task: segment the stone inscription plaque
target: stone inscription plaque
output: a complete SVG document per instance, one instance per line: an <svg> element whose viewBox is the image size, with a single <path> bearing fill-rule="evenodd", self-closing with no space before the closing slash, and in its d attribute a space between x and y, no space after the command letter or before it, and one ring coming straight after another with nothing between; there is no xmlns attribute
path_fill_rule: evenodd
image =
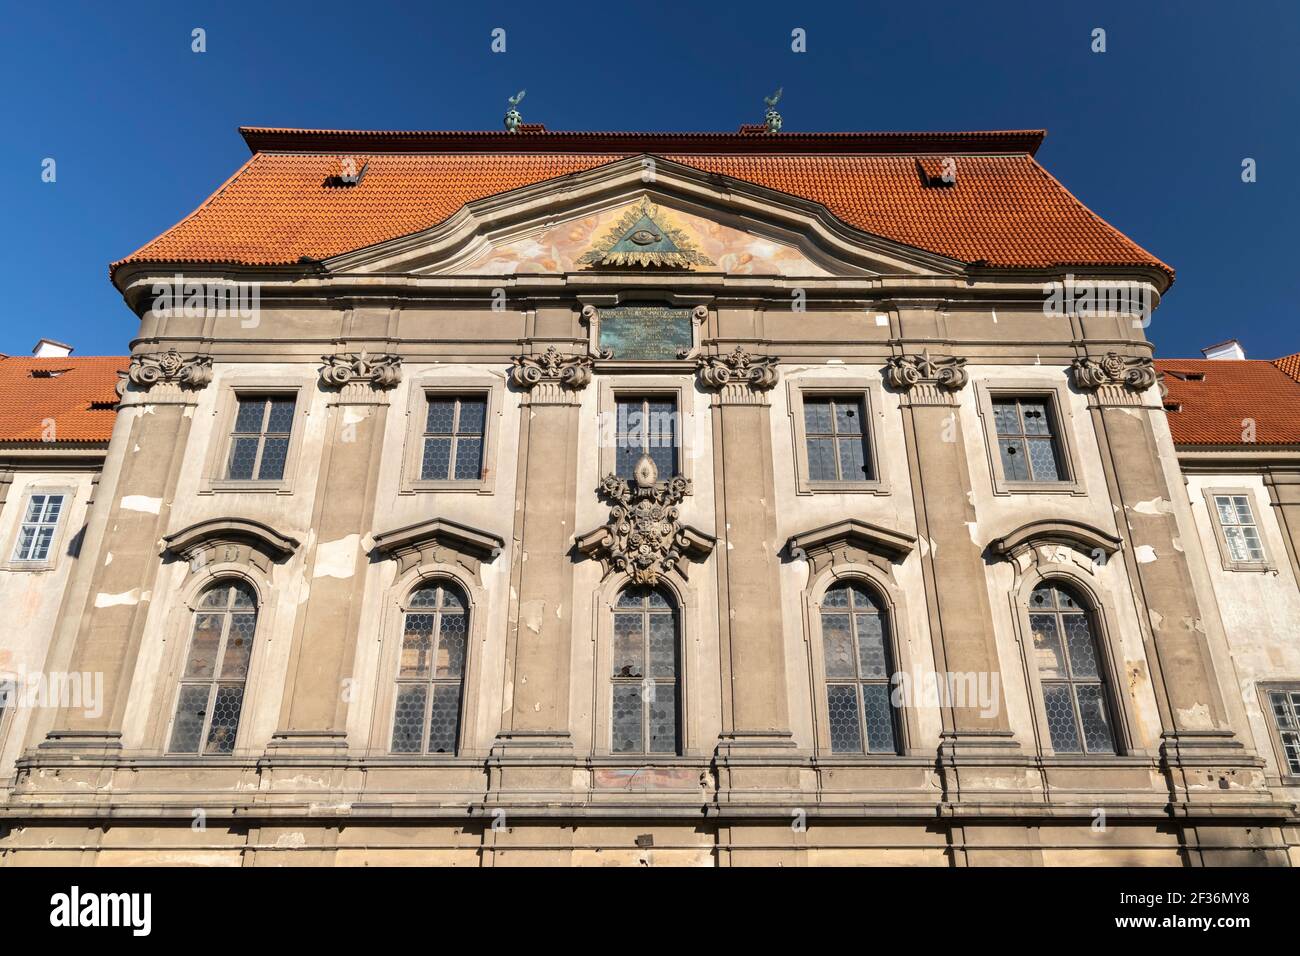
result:
<svg viewBox="0 0 1300 956"><path fill-rule="evenodd" d="M600 311L598 349L609 349L614 359L671 360L677 358L679 349L690 349L693 345L691 309L662 306L622 306Z"/></svg>

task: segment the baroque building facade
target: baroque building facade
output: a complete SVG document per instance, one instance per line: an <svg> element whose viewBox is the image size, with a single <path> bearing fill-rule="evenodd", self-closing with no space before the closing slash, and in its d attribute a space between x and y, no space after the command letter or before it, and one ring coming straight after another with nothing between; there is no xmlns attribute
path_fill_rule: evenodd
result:
<svg viewBox="0 0 1300 956"><path fill-rule="evenodd" d="M4 863L589 865L1052 864L1287 864L1296 842L1297 716L1300 662L1290 644L1299 616L1293 422L1265 440L1179 441L1175 389L1161 387L1143 312L1171 286L1173 272L1085 208L1034 161L1041 131L934 134L569 134L522 126L517 133L385 133L244 129L253 157L191 216L113 268L113 280L139 321L96 494L42 636L47 670L98 676L96 704L35 708L7 729L0 848ZM1102 307L1049 307L1051 288L1122 292ZM1300 386L1273 364L1268 364L1284 405Z"/></svg>

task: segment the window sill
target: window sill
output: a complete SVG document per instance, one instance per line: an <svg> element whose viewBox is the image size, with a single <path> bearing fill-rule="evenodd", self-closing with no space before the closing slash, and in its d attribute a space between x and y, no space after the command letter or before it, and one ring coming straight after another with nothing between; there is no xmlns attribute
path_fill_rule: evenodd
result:
<svg viewBox="0 0 1300 956"><path fill-rule="evenodd" d="M995 483L995 494L999 495L1028 494L1048 494L1080 496L1086 494L1080 482L1072 481L1035 482L1031 481L1007 481L1003 479L997 479Z"/></svg>
<svg viewBox="0 0 1300 956"><path fill-rule="evenodd" d="M405 495L425 493L469 493L490 495L495 491L488 482L481 479L475 480L417 480L409 482L403 486L399 493Z"/></svg>
<svg viewBox="0 0 1300 956"><path fill-rule="evenodd" d="M1228 561L1223 563L1223 570L1230 572L1255 572L1259 573L1276 572L1276 566L1268 562L1234 562Z"/></svg>
<svg viewBox="0 0 1300 956"><path fill-rule="evenodd" d="M798 484L797 493L803 495L828 494L862 494L885 495L891 494L888 487L883 481L813 481L801 479Z"/></svg>
<svg viewBox="0 0 1300 956"><path fill-rule="evenodd" d="M15 560L0 566L0 569L13 572L37 572L52 571L55 567L55 562L50 560L36 561L23 561Z"/></svg>
<svg viewBox="0 0 1300 956"><path fill-rule="evenodd" d="M253 493L292 494L292 485L282 480L272 481L247 481L222 479L224 480L209 481L201 491L202 494L228 493Z"/></svg>

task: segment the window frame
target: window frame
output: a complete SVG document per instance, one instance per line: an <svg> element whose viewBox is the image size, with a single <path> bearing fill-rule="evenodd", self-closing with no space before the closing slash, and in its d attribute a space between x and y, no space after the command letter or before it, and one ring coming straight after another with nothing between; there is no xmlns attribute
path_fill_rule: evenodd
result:
<svg viewBox="0 0 1300 956"><path fill-rule="evenodd" d="M426 376L414 380L410 386L407 402L407 419L399 493L404 495L441 492L468 493L489 495L494 493L497 473L496 463L505 385L504 377L488 375L468 376ZM482 396L485 401L484 429L482 433L480 478L475 479L421 479L429 396L465 397Z"/></svg>
<svg viewBox="0 0 1300 956"><path fill-rule="evenodd" d="M693 385L684 384L680 377L641 375L619 375L611 377L600 377L598 389L598 415L596 423L596 439L599 477L615 473L617 462L616 445L605 441L605 437L616 438L617 420L617 402L623 398L670 399L675 403L678 419L677 439L678 473L693 485L686 494L693 495L694 461L694 432L697 419L695 412ZM660 480L666 480L669 476L659 475Z"/></svg>
<svg viewBox="0 0 1300 956"><path fill-rule="evenodd" d="M1277 724L1270 698L1270 693L1300 694L1300 680L1284 680L1261 681L1257 683L1256 688L1262 714L1266 723L1276 759L1280 784L1284 786L1300 786L1300 773L1293 772L1286 754L1285 743L1282 736L1283 731ZM1300 709L1293 704L1295 710L1300 718Z"/></svg>
<svg viewBox="0 0 1300 956"><path fill-rule="evenodd" d="M180 645L179 657L170 676L173 687L170 696L170 709L163 729L162 752L170 758L206 760L236 757L240 754L240 743L245 737L248 725L250 692L259 655L257 653L266 607L262 591L253 581L243 575L230 573L217 573L202 583L184 607L185 636ZM179 751L171 748L182 690L186 684L199 684L199 680L186 678L185 672L193 642L196 615L213 610L202 605L203 597L213 589L230 587L238 584L246 586L253 594L254 626L246 671L243 678L239 720L230 752L206 752L207 738L212 714L206 714L199 736L199 746L197 752ZM224 660L224 653L229 637L229 624L224 622L212 677L201 681L209 686L208 707L212 707L214 688L223 683L233 683L220 677L217 668ZM233 606L228 605L221 610L227 621L234 611Z"/></svg>
<svg viewBox="0 0 1300 956"><path fill-rule="evenodd" d="M1079 461L1076 453L1077 445L1070 395L1064 383L1049 382L1039 379L975 381L976 399L984 436L984 442L994 494L1000 496L1020 494L1055 494L1086 495ZM1055 481L1030 481L1005 478L1000 454L994 401L1007 399L1042 400L1046 404L1054 426L1053 436L1062 477Z"/></svg>
<svg viewBox="0 0 1300 956"><path fill-rule="evenodd" d="M796 493L802 495L825 493L860 493L886 495L890 493L889 483L882 474L879 447L884 430L883 390L880 382L869 378L792 378L787 381L787 405L792 424ZM820 398L851 398L860 401L863 412L864 461L869 465L873 478L866 480L831 481L810 479L804 404L804 395Z"/></svg>
<svg viewBox="0 0 1300 956"><path fill-rule="evenodd" d="M603 673L609 718L606 722L605 737L610 755L615 758L653 760L678 758L685 754L684 716L682 702L682 676L684 651L681 607L676 595L671 588L660 586L651 587L634 585L628 582L614 594L611 612L611 636L610 653ZM615 689L621 687L644 687L647 681L655 685L672 684L674 691L675 750L671 751L649 751L651 723L648 703L643 695L641 715L642 749L638 751L615 751L614 746L614 729L613 722ZM642 643L642 662L649 661L649 630L645 627L652 615L673 619L676 669L671 680L655 678L646 672L638 678L621 678L612 674L613 642L617 634L612 621L618 614L638 614L643 620ZM647 606L644 600L635 608L620 605L620 597L629 591L643 588L648 591L658 591L666 596L671 605L667 610L657 610Z"/></svg>
<svg viewBox="0 0 1300 956"><path fill-rule="evenodd" d="M19 501L12 532L7 542L7 559L2 566L8 571L50 571L56 567L71 521L69 517L71 508L76 505L76 488L70 484L44 485L38 481L25 487ZM58 495L63 497L63 503L50 540L49 548L45 557L37 559L21 559L16 556L21 539L23 525L27 523L24 519L33 497L38 495L53 496Z"/></svg>
<svg viewBox="0 0 1300 956"><path fill-rule="evenodd" d="M835 757L885 758L904 754L903 716L893 702L894 694L898 687L893 678L900 672L894 637L896 631L888 601L881 590L862 577L844 577L831 582L821 593L817 607L819 648L821 652L822 680L817 689L826 717L827 751ZM852 590L855 586L875 597L874 603L882 619L883 650L885 655L886 673L884 679L862 677L856 614L858 609L853 605ZM831 685L854 687L860 749L855 751L835 750L830 732L829 696ZM846 615L850 621L854 676L832 676L827 672L824 617L829 613ZM872 750L866 726L866 702L862 688L869 684L882 684L886 688L894 746L892 750ZM847 589L850 603L843 608L826 606L826 597L832 590Z"/></svg>
<svg viewBox="0 0 1300 956"><path fill-rule="evenodd" d="M1144 755L1131 732L1133 718L1127 698L1120 693L1122 673L1116 666L1122 655L1115 647L1106 606L1095 589L1071 574L1048 569L1041 575L1028 579L1011 595L1019 628L1018 638L1021 645L1023 668L1030 696L1035 734L1041 755L1066 762L1113 761L1120 758ZM1090 627L1099 658L1098 667L1111 725L1115 753L1056 753L1051 743L1040 671L1034 656L1033 632L1030 622L1030 599L1035 589L1049 586L1064 587L1086 602Z"/></svg>
<svg viewBox="0 0 1300 956"><path fill-rule="evenodd" d="M1276 571L1276 563L1272 560L1261 520L1261 512L1253 488L1239 487L1207 487L1202 490L1203 498L1217 545L1223 570L1227 571L1260 572ZM1237 560L1233 558L1224 527L1219 516L1216 499L1221 496L1245 497L1251 510L1253 525L1257 531L1262 557L1258 560Z"/></svg>
<svg viewBox="0 0 1300 956"><path fill-rule="evenodd" d="M431 575L417 580L405 590L398 607L398 626L395 667L391 673L385 753L398 758L445 760L463 756L466 730L466 692L474 634L474 602L467 588L460 582L445 575ZM403 645L406 632L406 618L409 613L424 613L423 609L411 608L411 598L416 592L433 587L445 592L449 588L455 589L463 602L462 616L465 620L465 650L459 680L456 737L452 752L441 753L428 751L429 720L434 694L427 694L424 706L421 740L422 744L420 751L398 751L393 748L393 735L395 731L399 690L403 685L420 685L433 690L439 683L450 684L451 679L436 677L436 642L430 662L430 676L423 678L402 678L401 671ZM437 607L432 612L435 616L435 641L438 636L444 608L440 597Z"/></svg>
<svg viewBox="0 0 1300 956"><path fill-rule="evenodd" d="M292 494L298 472L298 465L312 393L301 383L286 383L283 378L250 377L236 379L223 383L213 410L213 432L203 478L200 484L199 494L228 493L261 493ZM293 398L295 404L283 474L280 479L232 479L225 477L233 444L233 432L241 399Z"/></svg>
<svg viewBox="0 0 1300 956"><path fill-rule="evenodd" d="M923 694L925 689L917 686L917 678L922 675L914 668L907 633L908 612L906 594L891 577L868 564L848 562L837 559L813 577L804 593L804 623L813 691L812 698L815 749L819 762L858 765L884 765L909 759L932 760L932 754L924 747L919 749L914 742L923 740L920 718L921 703L895 708L896 753L837 753L831 749L829 713L826 692L825 646L821 613L825 594L840 583L855 583L874 593L887 613L889 626L887 640L895 673L908 674L913 694ZM897 688L891 680L891 696Z"/></svg>

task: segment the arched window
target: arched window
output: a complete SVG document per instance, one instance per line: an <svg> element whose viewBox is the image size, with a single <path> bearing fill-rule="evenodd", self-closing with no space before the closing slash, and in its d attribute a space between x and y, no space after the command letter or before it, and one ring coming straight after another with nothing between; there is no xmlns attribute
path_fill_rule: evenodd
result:
<svg viewBox="0 0 1300 956"><path fill-rule="evenodd" d="M825 665L827 705L831 750L835 753L898 753L897 720L891 698L891 679L893 664L888 613L879 599L859 583L841 582L826 591L821 603L821 623Z"/></svg>
<svg viewBox="0 0 1300 956"><path fill-rule="evenodd" d="M227 754L233 751L237 735L257 620L257 602L252 586L241 580L225 580L208 587L200 597L179 690L169 750L174 753L202 754Z"/></svg>
<svg viewBox="0 0 1300 956"><path fill-rule="evenodd" d="M468 641L468 616L466 599L458 588L446 582L438 581L425 583L412 593L404 608L404 626L398 674L391 749L395 753L455 754L458 747L462 689Z"/></svg>
<svg viewBox="0 0 1300 956"><path fill-rule="evenodd" d="M1090 610L1071 590L1056 583L1047 583L1035 589L1030 598L1029 618L1051 744L1055 753L1115 753L1103 673Z"/></svg>
<svg viewBox="0 0 1300 956"><path fill-rule="evenodd" d="M678 754L680 750L680 723L678 710L679 648L678 617L675 602L664 591L635 586L619 594L614 616L612 659L612 752L632 754Z"/></svg>

